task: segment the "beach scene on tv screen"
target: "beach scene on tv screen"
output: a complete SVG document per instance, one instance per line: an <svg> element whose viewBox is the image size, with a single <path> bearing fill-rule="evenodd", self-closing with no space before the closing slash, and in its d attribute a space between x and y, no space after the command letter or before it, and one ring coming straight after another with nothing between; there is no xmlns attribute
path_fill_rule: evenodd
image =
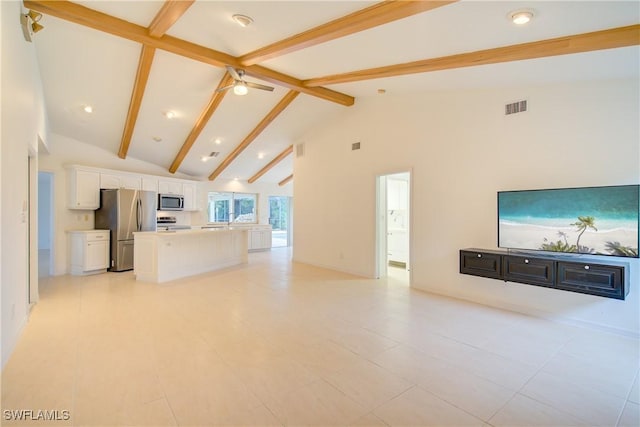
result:
<svg viewBox="0 0 640 427"><path fill-rule="evenodd" d="M631 257L638 257L639 190L640 186L626 186L499 192L498 197L499 231L499 246L504 248Z"/></svg>

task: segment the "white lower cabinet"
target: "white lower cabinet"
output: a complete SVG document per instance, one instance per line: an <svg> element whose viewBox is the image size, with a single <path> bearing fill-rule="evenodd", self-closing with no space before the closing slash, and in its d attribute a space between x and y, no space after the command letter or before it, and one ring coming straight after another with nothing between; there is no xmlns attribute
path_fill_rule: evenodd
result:
<svg viewBox="0 0 640 427"><path fill-rule="evenodd" d="M271 227L263 227L259 228L254 228L249 231L249 251L253 251L266 250L271 248L272 244L272 231Z"/></svg>
<svg viewBox="0 0 640 427"><path fill-rule="evenodd" d="M69 231L71 243L71 275L78 275L95 274L105 272L109 266L110 244L110 234L109 230L80 230L78 231Z"/></svg>

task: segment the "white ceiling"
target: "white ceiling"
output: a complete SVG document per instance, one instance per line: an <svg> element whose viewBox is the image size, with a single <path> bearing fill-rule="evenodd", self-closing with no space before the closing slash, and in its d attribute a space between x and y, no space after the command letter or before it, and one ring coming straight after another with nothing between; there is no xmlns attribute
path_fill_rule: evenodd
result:
<svg viewBox="0 0 640 427"><path fill-rule="evenodd" d="M570 1L560 2L462 1L359 33L266 61L263 66L303 79L593 31L640 23L640 1ZM140 54L140 44L45 15L40 22L46 28L34 36L52 131L118 153ZM169 31L169 35L236 56L246 53L373 4L365 1L208 1L198 0ZM504 86L559 83L566 81L640 77L640 49L636 46L617 49L334 85L329 88L358 98L376 96L377 88L385 88L388 95L448 89L490 88ZM224 74L224 70L157 49L128 155L168 168ZM244 97L227 94L178 170L198 178L207 177L282 98L289 90L278 86L273 92L252 90ZM301 93L293 102L219 177L229 179L248 179L288 146L299 142L305 131L347 107ZM157 1L82 1L83 6L147 27L163 4ZM292 173L293 162L290 156L261 178L259 182L278 182ZM524 8L533 9L536 17L527 27L517 27L506 18L510 11ZM243 29L230 19L233 13L247 14L255 20L251 26ZM200 159L214 150L221 153L205 162ZM178 115L172 120L165 119L162 113L171 110ZM92 114L84 113L83 106L90 104L95 109Z"/></svg>

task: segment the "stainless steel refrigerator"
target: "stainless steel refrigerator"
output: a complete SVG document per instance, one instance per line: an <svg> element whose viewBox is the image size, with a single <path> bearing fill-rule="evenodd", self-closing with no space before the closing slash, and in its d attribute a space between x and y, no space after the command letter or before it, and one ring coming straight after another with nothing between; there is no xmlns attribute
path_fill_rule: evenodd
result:
<svg viewBox="0 0 640 427"><path fill-rule="evenodd" d="M133 269L134 245L134 238L133 233L137 231L156 231L156 205L157 193L152 191L144 191L128 189L102 189L100 193L100 207L95 214L95 229L110 229L110 271L124 271Z"/></svg>

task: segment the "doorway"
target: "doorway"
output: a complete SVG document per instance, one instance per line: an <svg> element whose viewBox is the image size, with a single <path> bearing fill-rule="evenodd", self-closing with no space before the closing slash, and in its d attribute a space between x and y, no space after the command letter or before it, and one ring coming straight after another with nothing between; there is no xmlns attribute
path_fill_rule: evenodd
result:
<svg viewBox="0 0 640 427"><path fill-rule="evenodd" d="M291 202L290 197L282 196L269 196L269 222L272 227L272 248L291 246Z"/></svg>
<svg viewBox="0 0 640 427"><path fill-rule="evenodd" d="M37 214L38 224L38 277L45 277L53 275L53 178L53 173L47 172L38 172L38 210Z"/></svg>
<svg viewBox="0 0 640 427"><path fill-rule="evenodd" d="M410 285L410 255L411 183L411 172L398 173L378 176L377 181L377 230L376 234L377 250L377 277L389 277L395 281L406 285Z"/></svg>

